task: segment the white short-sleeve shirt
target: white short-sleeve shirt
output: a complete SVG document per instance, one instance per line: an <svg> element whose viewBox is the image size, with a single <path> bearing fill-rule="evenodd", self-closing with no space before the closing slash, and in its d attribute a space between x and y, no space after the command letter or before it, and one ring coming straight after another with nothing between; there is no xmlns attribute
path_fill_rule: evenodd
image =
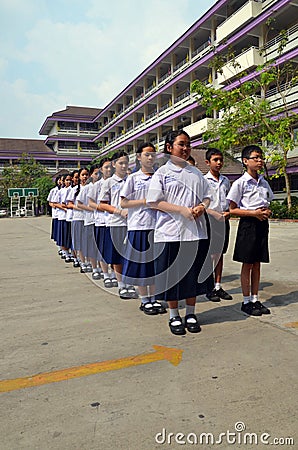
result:
<svg viewBox="0 0 298 450"><path fill-rule="evenodd" d="M111 205L115 207L120 209L120 192L126 180L121 178L114 174L113 176L105 180L102 185L99 197L99 201L107 202ZM110 227L117 226L127 226L127 222L126 219L118 214L109 214L106 219L106 226Z"/></svg>
<svg viewBox="0 0 298 450"><path fill-rule="evenodd" d="M68 201L72 201L73 202L76 207L78 203L77 198L75 195L78 189L78 186L74 186L71 190L68 196ZM81 210L73 209L73 215L72 220L75 221L80 220L84 220L84 212Z"/></svg>
<svg viewBox="0 0 298 450"><path fill-rule="evenodd" d="M88 206L88 194L90 189L93 185L94 184L90 183L82 187L77 197L77 201L80 202L85 205ZM89 211L83 210L84 218L84 225L86 226L91 225L95 223L94 215L93 211Z"/></svg>
<svg viewBox="0 0 298 450"><path fill-rule="evenodd" d="M102 185L104 181L103 177L100 180L96 181L90 189L88 193L88 199L92 199L95 203L99 204L100 200L100 193ZM105 226L108 213L103 211L95 210L94 212L95 226Z"/></svg>
<svg viewBox="0 0 298 450"><path fill-rule="evenodd" d="M140 170L129 175L120 193L120 197L125 198L128 200L139 200L146 199L152 175L147 175ZM128 208L128 212L127 223L128 231L139 230L151 230L155 228L156 216L156 211L144 205L145 206L141 206L133 208Z"/></svg>
<svg viewBox="0 0 298 450"><path fill-rule="evenodd" d="M204 176L208 182L212 190L212 199L210 203L209 208L219 212L224 212L229 210L229 202L227 199L227 195L230 189L230 183L229 179L225 176L221 174L219 175L219 179L215 178L210 171Z"/></svg>
<svg viewBox="0 0 298 450"><path fill-rule="evenodd" d="M147 198L147 203L159 201L166 201L166 202L187 207L193 207L201 203L204 198L212 198L211 190L207 181L199 170L193 166L189 165L182 168L169 161L166 164L158 169L153 176L149 188ZM188 219L177 213L168 213L157 210L156 215L156 224L154 236L155 242L186 241L193 241L201 239L207 239L207 233L205 217L203 215L196 219Z"/></svg>
<svg viewBox="0 0 298 450"><path fill-rule="evenodd" d="M55 202L55 199L59 190L58 186L55 186L55 187L51 189L48 195L47 200L49 202ZM51 214L53 219L57 218L58 208L52 207L51 212Z"/></svg>
<svg viewBox="0 0 298 450"><path fill-rule="evenodd" d="M68 204L70 200L70 196L72 195L72 188L70 185L67 189L67 194L65 198L64 202L66 205ZM67 222L71 222L72 221L73 213L73 209L67 209L66 216L66 220Z"/></svg>
<svg viewBox="0 0 298 450"><path fill-rule="evenodd" d="M61 204L66 203L66 198L68 193L69 187L62 187L59 191L59 193L57 197L57 202ZM66 220L67 214L67 212L59 208L58 209L58 220Z"/></svg>
<svg viewBox="0 0 298 450"><path fill-rule="evenodd" d="M271 201L274 197L273 193L268 183L261 174L256 181L253 177L251 177L247 172L234 182L228 194L227 199L234 202L241 209L253 210L264 207L268 207Z"/></svg>

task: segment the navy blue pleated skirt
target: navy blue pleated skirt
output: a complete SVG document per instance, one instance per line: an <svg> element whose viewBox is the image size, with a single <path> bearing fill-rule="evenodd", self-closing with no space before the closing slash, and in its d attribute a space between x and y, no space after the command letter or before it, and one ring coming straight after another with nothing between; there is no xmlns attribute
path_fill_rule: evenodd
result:
<svg viewBox="0 0 298 450"><path fill-rule="evenodd" d="M105 241L104 246L103 257L107 264L123 264L124 260L125 252L125 240L127 232L127 226L116 226L114 227L107 227L105 234Z"/></svg>
<svg viewBox="0 0 298 450"><path fill-rule="evenodd" d="M58 220L59 219L56 218L52 219L51 235L51 239L53 239L56 243L57 241L57 224Z"/></svg>
<svg viewBox="0 0 298 450"><path fill-rule="evenodd" d="M155 243L155 273L156 299L168 301L181 300L194 297L211 292L214 286L213 271L211 258L208 252L209 246L209 240L175 242Z"/></svg>
<svg viewBox="0 0 298 450"><path fill-rule="evenodd" d="M95 226L94 231L95 239L96 243L99 253L99 261L104 261L103 259L104 243L105 243L106 227L104 226Z"/></svg>
<svg viewBox="0 0 298 450"><path fill-rule="evenodd" d="M66 221L66 231L65 242L64 246L68 249L72 248L72 244L71 229L71 223L70 221Z"/></svg>
<svg viewBox="0 0 298 450"><path fill-rule="evenodd" d="M58 218L57 227L57 243L60 247L61 246L65 247L67 233L67 229L66 220L59 220Z"/></svg>
<svg viewBox="0 0 298 450"><path fill-rule="evenodd" d="M154 230L139 230L135 231L129 231L127 240L125 257L122 274L124 283L131 285L145 286L154 284L154 244L153 240Z"/></svg>

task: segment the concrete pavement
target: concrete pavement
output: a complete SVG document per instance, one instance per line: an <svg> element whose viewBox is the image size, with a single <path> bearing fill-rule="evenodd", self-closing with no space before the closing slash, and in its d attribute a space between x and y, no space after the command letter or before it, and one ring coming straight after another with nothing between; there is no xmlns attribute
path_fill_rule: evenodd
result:
<svg viewBox="0 0 298 450"><path fill-rule="evenodd" d="M49 239L50 217L0 219L1 247L1 331L1 380L12 380L71 368L88 373L91 363L104 362L104 372L70 379L64 374L64 380L0 393L0 450L7 450L63 450L92 450L103 449L148 450L162 448L269 448L266 444L297 449L297 377L298 223L271 222L270 243L271 263L262 266L260 300L271 308L272 315L259 318L248 317L240 311L241 293L239 282L240 264L230 261L237 223L233 220L229 253L225 256L224 286L233 296L233 300L214 304L199 296L197 309L202 327L202 333L180 337L172 336L167 325L168 315L146 316L138 310L139 300L121 301L113 290L103 290L101 281L95 282L59 258L54 245ZM181 363L175 366L165 359L154 359L154 345L183 350ZM127 368L123 360L132 357ZM18 379L13 386L21 386Z"/></svg>

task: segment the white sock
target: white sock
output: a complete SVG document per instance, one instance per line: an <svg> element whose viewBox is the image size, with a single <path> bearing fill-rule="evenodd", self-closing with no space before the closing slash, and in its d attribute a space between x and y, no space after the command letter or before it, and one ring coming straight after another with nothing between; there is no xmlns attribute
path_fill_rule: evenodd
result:
<svg viewBox="0 0 298 450"><path fill-rule="evenodd" d="M243 302L244 304L248 304L251 300L251 296L243 296Z"/></svg>
<svg viewBox="0 0 298 450"><path fill-rule="evenodd" d="M121 289L125 287L125 283L121 282L123 281L118 281L118 287Z"/></svg>
<svg viewBox="0 0 298 450"><path fill-rule="evenodd" d="M221 288L221 284L219 283L215 283L215 290L219 290Z"/></svg>
<svg viewBox="0 0 298 450"><path fill-rule="evenodd" d="M97 272L97 268L93 268L93 273L96 273Z"/></svg>
<svg viewBox="0 0 298 450"><path fill-rule="evenodd" d="M170 308L170 319L174 317L179 316L178 308Z"/></svg>
<svg viewBox="0 0 298 450"><path fill-rule="evenodd" d="M145 296L141 296L141 303L144 304L151 302L150 301L150 299L149 298Z"/></svg>
<svg viewBox="0 0 298 450"><path fill-rule="evenodd" d="M104 272L103 275L104 273L104 279L106 279L110 278L108 273Z"/></svg>
<svg viewBox="0 0 298 450"><path fill-rule="evenodd" d="M251 301L254 303L258 301L258 295L252 295L251 297Z"/></svg>
<svg viewBox="0 0 298 450"><path fill-rule="evenodd" d="M116 275L114 271L111 271L110 274L110 278L116 278Z"/></svg>
<svg viewBox="0 0 298 450"><path fill-rule="evenodd" d="M186 315L193 314L194 314L195 310L195 306L190 305L186 304Z"/></svg>

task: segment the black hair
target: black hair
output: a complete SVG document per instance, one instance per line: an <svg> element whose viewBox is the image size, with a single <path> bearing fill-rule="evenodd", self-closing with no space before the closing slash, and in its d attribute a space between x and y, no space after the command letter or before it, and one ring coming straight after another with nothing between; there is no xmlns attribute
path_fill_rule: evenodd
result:
<svg viewBox="0 0 298 450"><path fill-rule="evenodd" d="M241 156L243 166L244 165L245 165L243 161L245 158L248 159L250 157L251 153L256 152L262 155L263 155L263 152L261 148L257 145L248 145L243 148Z"/></svg>
<svg viewBox="0 0 298 450"><path fill-rule="evenodd" d="M171 148L172 147L176 138L181 135L185 135L186 137L190 139L190 137L187 132L182 129L178 130L173 130L167 133L164 146L164 153L168 154L170 153L167 148L167 144L169 144Z"/></svg>
<svg viewBox="0 0 298 450"><path fill-rule="evenodd" d="M111 160L110 158L106 157L104 158L102 158L99 163L98 166L100 168L104 167L103 166L106 162L110 162Z"/></svg>
<svg viewBox="0 0 298 450"><path fill-rule="evenodd" d="M218 155L223 156L222 150L221 152L219 149L211 147L207 150L205 155L205 159L210 162L212 156L214 155Z"/></svg>
<svg viewBox="0 0 298 450"><path fill-rule="evenodd" d="M151 148L156 152L155 146L150 142L143 142L143 143L139 145L137 150L136 153L136 154L140 154L142 153L144 148L150 147Z"/></svg>
<svg viewBox="0 0 298 450"><path fill-rule="evenodd" d="M86 170L88 173L89 175L89 171L88 168L84 167L83 167L81 168L80 168L78 172L79 178L78 182L77 189L74 195L75 197L75 199L78 195L80 191L81 185L80 179L80 175L83 170Z"/></svg>
<svg viewBox="0 0 298 450"><path fill-rule="evenodd" d="M61 177L62 181L65 181L66 177L70 175L69 173L63 173Z"/></svg>
<svg viewBox="0 0 298 450"><path fill-rule="evenodd" d="M91 165L89 169L89 176L91 176L95 170L99 168L99 166L97 165Z"/></svg>
<svg viewBox="0 0 298 450"><path fill-rule="evenodd" d="M138 146L136 153L136 155L141 155L144 149L145 148L149 147L154 150L155 153L156 151L155 146L150 142L144 142ZM135 171L137 171L139 170L141 166L140 162L137 157L135 163Z"/></svg>
<svg viewBox="0 0 298 450"><path fill-rule="evenodd" d="M73 188L74 184L73 179L75 174L79 172L79 169L75 169L77 170L73 170L70 174L72 178L71 185Z"/></svg>
<svg viewBox="0 0 298 450"><path fill-rule="evenodd" d="M128 153L127 153L123 150L119 150L119 151L114 153L111 158L111 161L115 161L120 158L122 157L126 157L127 159L128 160L129 160Z"/></svg>
<svg viewBox="0 0 298 450"><path fill-rule="evenodd" d="M55 179L55 184L58 188L59 190L60 188L60 187L58 183L59 180L61 179L62 175L58 175Z"/></svg>

